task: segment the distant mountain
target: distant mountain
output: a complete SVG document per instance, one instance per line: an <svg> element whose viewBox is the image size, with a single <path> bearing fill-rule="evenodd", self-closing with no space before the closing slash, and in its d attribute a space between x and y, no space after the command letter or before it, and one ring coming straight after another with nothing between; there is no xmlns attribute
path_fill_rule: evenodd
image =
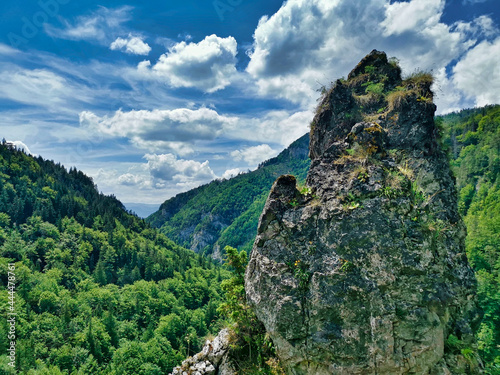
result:
<svg viewBox="0 0 500 375"><path fill-rule="evenodd" d="M147 218L147 221L173 240L183 246L191 249L198 253L210 254L217 259L221 259L221 250L227 245L241 249L250 250L255 236L259 217L270 189L276 178L283 174L291 174L296 175L299 181L304 181L310 164L308 156L309 135L307 134L293 143L276 157L261 164L257 170L239 175L227 180L217 180L176 196L163 203L158 211Z"/></svg>
<svg viewBox="0 0 500 375"><path fill-rule="evenodd" d="M146 218L158 210L159 206L159 204L155 204L133 203L123 203L127 210L128 210L134 213L139 217L142 218Z"/></svg>

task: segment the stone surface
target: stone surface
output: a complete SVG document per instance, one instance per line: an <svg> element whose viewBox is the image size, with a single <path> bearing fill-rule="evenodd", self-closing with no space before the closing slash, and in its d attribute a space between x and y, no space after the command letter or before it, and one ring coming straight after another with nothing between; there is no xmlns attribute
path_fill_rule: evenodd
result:
<svg viewBox="0 0 500 375"><path fill-rule="evenodd" d="M230 341L230 333L228 329L223 329L212 341L207 340L201 352L183 361L181 366L175 367L170 375L236 375L237 373L234 368L229 357Z"/></svg>
<svg viewBox="0 0 500 375"><path fill-rule="evenodd" d="M481 373L481 363L475 352L474 334L480 318L475 299L475 279L466 259L464 241L466 232L457 210L457 199L453 179L444 153L439 149L433 117L435 111L429 81L425 79L402 81L400 67L388 61L384 53L373 51L350 73L348 81L338 81L321 102L311 130L310 155L313 161L307 178L307 188L299 192L294 176L282 176L275 182L262 214L245 281L248 300L274 342L278 356L289 374L442 374ZM446 344L451 335L461 340L461 345L471 350L466 359L458 349ZM375 94L368 92L367 86L380 84L384 92Z"/></svg>

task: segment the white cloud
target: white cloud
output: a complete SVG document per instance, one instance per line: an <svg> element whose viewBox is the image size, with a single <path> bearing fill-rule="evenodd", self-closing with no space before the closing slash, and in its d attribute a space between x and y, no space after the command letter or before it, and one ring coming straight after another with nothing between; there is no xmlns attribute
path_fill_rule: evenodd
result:
<svg viewBox="0 0 500 375"><path fill-rule="evenodd" d="M466 96L475 101L476 106L482 106L488 104L496 104L500 103L500 67L498 63L498 56L500 56L500 36L492 42L484 41L473 48L459 61L453 69L453 81L457 88L463 91Z"/></svg>
<svg viewBox="0 0 500 375"><path fill-rule="evenodd" d="M129 6L124 6L114 9L110 9L100 6L98 10L89 15L78 17L75 23L71 23L67 20L63 20L65 28L59 29L49 24L45 24L45 30L50 36L62 39L73 40L81 40L96 41L102 44L109 44L110 39L113 40L113 35L122 33L122 24L131 19L131 12L133 8Z"/></svg>
<svg viewBox="0 0 500 375"><path fill-rule="evenodd" d="M198 43L186 43L185 41L178 43L171 47L167 53L161 56L155 65L151 66L151 62L147 61L141 62L138 66L138 73L144 77L164 80L174 87L193 87L204 91L210 93L220 90L230 85L234 75L236 74L236 66L237 42L233 37L221 38L215 35L210 35Z"/></svg>
<svg viewBox="0 0 500 375"><path fill-rule="evenodd" d="M110 46L110 50L120 50L124 52L129 54L142 55L147 55L151 52L151 47L143 41L141 37L133 36L129 34L128 38L124 39L125 38L117 38Z"/></svg>
<svg viewBox="0 0 500 375"><path fill-rule="evenodd" d="M0 43L0 55L14 55L19 53L19 50L13 48L7 45Z"/></svg>
<svg viewBox="0 0 500 375"><path fill-rule="evenodd" d="M138 175L135 175L131 173L125 173L127 174L120 175L118 178L118 183L122 185L129 186L145 185L145 181L143 177Z"/></svg>
<svg viewBox="0 0 500 375"><path fill-rule="evenodd" d="M483 15L478 17L473 21L477 24L477 25L479 29L479 32L484 34L487 37L492 37L498 35L499 31L492 19L488 16Z"/></svg>
<svg viewBox="0 0 500 375"><path fill-rule="evenodd" d="M244 160L246 162L251 166L254 166L277 155L279 153L274 150L267 144L263 144L261 145L245 148L241 150L236 150L231 153L231 157L236 161L240 161Z"/></svg>
<svg viewBox="0 0 500 375"><path fill-rule="evenodd" d="M465 98L462 92L456 88L452 80L447 76L445 68L441 68L433 72L434 80L432 88L434 94L434 101L438 108L437 114L442 114L460 110L464 108ZM466 105L465 107L469 107L472 105Z"/></svg>
<svg viewBox="0 0 500 375"><path fill-rule="evenodd" d="M144 156L148 160L147 167L152 179L152 186L158 189L166 187L169 183L174 182L179 186L184 187L195 187L202 183L211 181L217 177L210 167L208 160L202 163L192 160L177 159L174 154L148 154Z"/></svg>
<svg viewBox="0 0 500 375"><path fill-rule="evenodd" d="M235 168L233 169L229 169L225 171L221 177L223 179L229 179L234 177L238 175L241 171L239 168Z"/></svg>
<svg viewBox="0 0 500 375"><path fill-rule="evenodd" d="M369 49L368 45L376 45L372 41L375 36L372 29L377 27L377 16L383 8L379 1L307 0L288 0L272 17L262 17L255 32L253 49L250 53L251 59L246 71L256 79L260 94L284 98L307 107L314 103L317 96L316 89L347 72L352 67L353 61L359 60Z"/></svg>
<svg viewBox="0 0 500 375"><path fill-rule="evenodd" d="M237 122L235 118L220 115L212 109L202 108L195 110L182 108L171 110L157 110L149 111L145 110L125 112L119 110L111 117L106 116L100 117L89 111L80 113L80 126L100 133L109 137L120 137L129 138L137 146L151 151L160 150L167 150L176 152L180 155L186 155L193 151L191 144L198 140L213 140L221 133L225 127L232 126Z"/></svg>
<svg viewBox="0 0 500 375"><path fill-rule="evenodd" d="M385 14L386 18L381 24L384 30L384 36L399 35L405 32L417 30L423 30L434 27L438 24L445 5L445 0L413 0L409 2L397 2L390 4L386 4L386 9Z"/></svg>
<svg viewBox="0 0 500 375"><path fill-rule="evenodd" d="M233 125L227 128L225 135L231 139L244 140L258 142L277 143L285 147L289 145L294 141L304 135L309 129L309 125L313 118L313 113L310 111L297 111L299 112L280 110L272 111L250 118L242 118Z"/></svg>
<svg viewBox="0 0 500 375"><path fill-rule="evenodd" d="M316 89L348 74L354 64L374 48L385 51L390 56L399 57L404 72L411 72L417 69L439 71L460 58L477 43L478 38L499 36L499 32L489 17L481 16L472 21L448 25L441 21L445 4L445 0L422 0L400 1L378 0L288 0L272 17L262 17L255 31L253 47L249 53L251 58L246 70L255 80L260 95L283 98L298 104L304 109L313 109L317 96Z"/></svg>
<svg viewBox="0 0 500 375"><path fill-rule="evenodd" d="M18 150L22 150L23 151L27 154L30 154L34 156L38 156L37 155L32 153L26 144L21 141L7 141L7 143L10 143L14 145Z"/></svg>
<svg viewBox="0 0 500 375"><path fill-rule="evenodd" d="M67 98L72 96L73 92L66 79L48 70L42 69L31 70L21 69L14 71L6 70L0 73L0 97L6 98L14 101L30 105L38 105L47 107L56 110L60 110L60 106L65 102Z"/></svg>

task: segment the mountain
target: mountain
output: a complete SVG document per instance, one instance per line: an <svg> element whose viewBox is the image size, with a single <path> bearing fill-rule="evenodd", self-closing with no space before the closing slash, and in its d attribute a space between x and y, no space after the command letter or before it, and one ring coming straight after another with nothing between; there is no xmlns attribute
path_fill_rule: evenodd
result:
<svg viewBox="0 0 500 375"><path fill-rule="evenodd" d="M259 216L273 182L280 175L290 173L295 174L300 181L304 181L309 165L308 150L309 136L304 135L276 157L261 164L257 170L239 175L228 180L217 180L176 196L163 203L158 211L147 218L148 222L177 243L198 253L210 254L217 259L221 259L221 249L228 245L242 249L250 250L254 240Z"/></svg>
<svg viewBox="0 0 500 375"><path fill-rule="evenodd" d="M135 203L123 203L127 210L131 211L132 212L141 218L146 218L158 210L159 204L155 204Z"/></svg>
<svg viewBox="0 0 500 375"><path fill-rule="evenodd" d="M475 277L465 255L465 227L458 211L456 188L446 155L439 146L435 122L431 74L417 72L403 80L397 62L388 60L385 53L374 50L355 67L346 80L338 80L323 97L311 126L310 154L312 161L304 189L298 189L296 178L289 175L281 176L273 185L259 222L257 235L245 275L246 295L250 305L275 345L277 354L287 373L298 375L353 374L482 374L475 336L481 317L477 302Z"/></svg>
<svg viewBox="0 0 500 375"><path fill-rule="evenodd" d="M91 179L76 169L68 170L54 162L30 156L6 143L0 145L0 308L3 317L0 321L0 374L142 374L168 373L181 359L201 349L204 337L219 330L222 324L217 313L223 292L220 283L228 274L205 258L177 245L141 219L127 212L115 197L100 194ZM14 312L14 325L5 318L8 312Z"/></svg>

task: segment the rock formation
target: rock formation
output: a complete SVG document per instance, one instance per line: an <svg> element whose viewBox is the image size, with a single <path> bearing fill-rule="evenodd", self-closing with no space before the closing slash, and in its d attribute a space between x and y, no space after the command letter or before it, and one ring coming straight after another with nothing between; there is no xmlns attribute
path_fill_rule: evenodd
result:
<svg viewBox="0 0 500 375"><path fill-rule="evenodd" d="M465 228L458 213L456 192L446 156L440 149L434 119L435 107L431 90L432 76L418 72L403 81L397 61L389 61L383 52L373 51L361 61L345 80L339 80L325 93L311 126L310 143L311 166L305 186L299 192L294 176L282 176L274 184L259 222L258 233L247 270L245 283L248 300L273 340L279 357L288 374L475 374L481 372L481 364L475 350L474 334L480 318L475 301L475 279L465 254Z"/></svg>
<svg viewBox="0 0 500 375"><path fill-rule="evenodd" d="M213 340L207 340L201 352L183 361L181 366L175 367L170 375L236 375L236 371L229 358L230 342L230 333L227 329L223 329Z"/></svg>

